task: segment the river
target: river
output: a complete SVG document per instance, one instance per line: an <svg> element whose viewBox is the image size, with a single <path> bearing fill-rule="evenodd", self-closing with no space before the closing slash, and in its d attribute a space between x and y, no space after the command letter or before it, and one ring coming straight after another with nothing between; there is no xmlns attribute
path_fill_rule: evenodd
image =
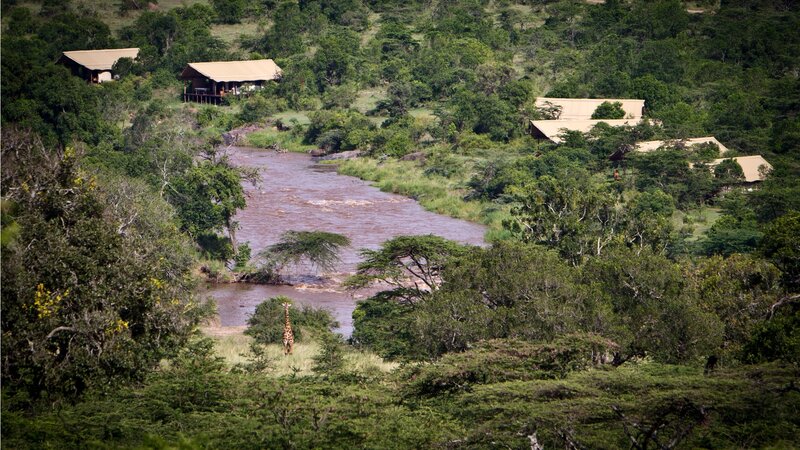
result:
<svg viewBox="0 0 800 450"><path fill-rule="evenodd" d="M333 167L314 163L308 155L238 147L230 149L229 156L235 165L259 169L263 181L256 187L246 183L247 207L237 214L236 219L241 226L236 236L240 243L249 242L254 254L277 242L282 233L289 230L306 231L317 230L344 234L352 240L352 246L341 252L341 262L328 282L322 282L299 271L291 276L293 286L241 284L208 284L205 293L216 299L221 327L243 326L260 302L278 295L285 295L298 303L328 309L341 325L336 331L347 337L352 333L352 313L358 300L372 294L367 290L352 292L343 289L337 284L355 270L360 259L359 250L363 248L378 249L381 243L396 236L433 234L465 244L484 245L485 226L425 211L417 202L409 198L384 192L357 178L337 174Z"/></svg>

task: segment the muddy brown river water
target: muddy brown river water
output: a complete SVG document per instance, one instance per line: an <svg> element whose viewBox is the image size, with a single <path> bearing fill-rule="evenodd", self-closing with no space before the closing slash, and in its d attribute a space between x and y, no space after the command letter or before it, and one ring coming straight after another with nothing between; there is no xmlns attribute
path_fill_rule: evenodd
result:
<svg viewBox="0 0 800 450"><path fill-rule="evenodd" d="M381 243L395 236L434 234L466 244L483 245L484 226L425 211L416 201L406 197L382 192L368 183L353 177L338 175L332 167L314 163L308 155L243 148L234 148L228 153L235 165L259 168L262 181L259 186L245 185L248 206L235 216L240 225L237 237L240 242L249 242L254 254L275 243L283 232L290 230L306 231L317 230L339 233L350 237L352 245L341 253L341 262L328 282L323 282L300 269L291 274L292 286L237 284L208 285L205 293L217 301L220 326L243 326L259 303L271 297L285 295L300 303L328 309L340 324L338 332L347 337L352 333L352 313L358 300L370 296L370 291L349 292L337 284L356 269L361 248L378 249Z"/></svg>

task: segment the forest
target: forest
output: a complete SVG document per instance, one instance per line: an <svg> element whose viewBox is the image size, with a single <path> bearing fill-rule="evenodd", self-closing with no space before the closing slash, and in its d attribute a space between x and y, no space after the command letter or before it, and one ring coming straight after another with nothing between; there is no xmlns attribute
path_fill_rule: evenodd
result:
<svg viewBox="0 0 800 450"><path fill-rule="evenodd" d="M2 124L0 177L2 448L502 448L549 449L800 448L800 74L800 4L795 0L119 0L3 0L1 51ZM465 245L421 230L361 251L357 268L341 286L374 293L354 304L352 336L342 337L332 313L282 296L262 299L239 336L223 338L205 332L217 313L202 286L217 283L285 283L285 268L304 262L322 275L333 270L351 239L341 230L289 231L260 253L242 238L237 215L249 205L248 186L258 186L261 173L231 160L230 143L270 152L310 153L342 175L358 177L385 191L412 198L429 211L486 226L485 246ZM281 77L243 95L227 95L218 105L184 102L182 72L190 62L272 59L282 69ZM539 99L609 99L591 113L594 120L629 119L616 99L643 99L644 119L620 126L598 123L586 131L562 129L554 139L535 134L535 123L559 118L562 109ZM139 56L116 61L111 82L89 83L58 61L64 51L136 48ZM735 158L758 155L766 161L753 180ZM284 355L287 322L292 321L293 360ZM692 145L688 139L710 136L717 142ZM640 146L658 140L650 152Z"/></svg>

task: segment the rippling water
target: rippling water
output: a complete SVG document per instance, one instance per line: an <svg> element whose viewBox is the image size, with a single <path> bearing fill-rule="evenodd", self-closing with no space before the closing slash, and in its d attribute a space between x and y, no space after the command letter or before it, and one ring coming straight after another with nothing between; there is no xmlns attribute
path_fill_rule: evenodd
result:
<svg viewBox="0 0 800 450"><path fill-rule="evenodd" d="M341 253L342 261L332 278L339 281L354 271L359 260L358 250L362 248L377 249L382 242L399 235L416 235L433 234L467 244L482 245L486 227L425 211L416 201L402 196L385 193L356 178L338 175L328 166L314 164L309 155L277 152L235 147L229 155L236 165L259 168L262 179L261 185L254 187L248 183L245 187L248 206L235 217L241 226L236 236L240 242L249 242L254 254L279 240L281 233L290 230L306 231L317 230L339 233L348 236L353 244ZM243 325L259 303L272 296L285 295L300 303L328 309L340 323L339 332L346 336L352 333L352 313L358 299L370 295L369 291L347 292L334 283L318 284L304 273L295 273L292 280L300 283L293 286L251 285L247 284L210 285L207 292L217 301L220 323L223 327Z"/></svg>

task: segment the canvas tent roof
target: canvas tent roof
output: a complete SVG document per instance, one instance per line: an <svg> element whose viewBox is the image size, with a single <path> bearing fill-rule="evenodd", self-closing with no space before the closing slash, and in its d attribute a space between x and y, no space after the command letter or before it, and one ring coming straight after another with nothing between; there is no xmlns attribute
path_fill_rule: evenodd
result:
<svg viewBox="0 0 800 450"><path fill-rule="evenodd" d="M640 152L651 152L665 145L677 145L690 146L708 143L714 143L720 148L720 154L725 154L729 149L718 141L715 137L700 137L698 138L694 138L670 140L657 140L640 142L636 144L635 151Z"/></svg>
<svg viewBox="0 0 800 450"><path fill-rule="evenodd" d="M182 78L192 78L193 72L217 82L237 82L260 81L274 80L280 77L282 71L271 58L262 60L233 61L215 62L203 62L189 63L182 73Z"/></svg>
<svg viewBox="0 0 800 450"><path fill-rule="evenodd" d="M616 119L612 120L608 119L598 120L543 120L531 121L532 126L548 139L553 142L558 143L562 141L559 135L563 133L563 130L574 131L579 131L583 133L589 132L598 123L603 122L613 127L624 126L634 126L641 122L640 118L636 119Z"/></svg>
<svg viewBox="0 0 800 450"><path fill-rule="evenodd" d="M764 159L761 155L755 155L751 156L747 156L728 158L724 158L716 159L709 164L712 168L717 165L726 160L731 159L737 162L743 170L745 181L748 182L764 181L764 177L759 169L764 166L767 171L772 169L771 164Z"/></svg>
<svg viewBox="0 0 800 450"><path fill-rule="evenodd" d="M139 52L139 48L124 48L120 49L83 50L71 51L64 51L61 59L66 58L74 62L91 70L111 70L112 66L121 58L125 57L130 58L136 58Z"/></svg>
<svg viewBox="0 0 800 450"><path fill-rule="evenodd" d="M625 117L637 119L642 117L645 101L640 99L596 99L574 98L560 98L538 97L535 103L537 107L544 107L548 103L562 108L558 120L577 120L590 119L597 107L604 102L618 102L622 104L622 108L625 112Z"/></svg>

